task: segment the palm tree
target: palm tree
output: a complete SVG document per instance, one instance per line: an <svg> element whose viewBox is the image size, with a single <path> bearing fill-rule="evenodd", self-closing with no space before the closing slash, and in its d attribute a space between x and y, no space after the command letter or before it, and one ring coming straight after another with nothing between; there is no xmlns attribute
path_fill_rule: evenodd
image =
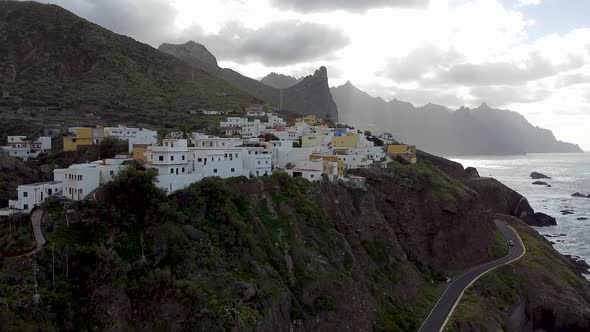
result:
<svg viewBox="0 0 590 332"><path fill-rule="evenodd" d="M182 139L185 139L189 141L189 147L192 143L192 142L196 140L193 131L193 127L187 124L181 124L178 126L178 130Z"/></svg>
<svg viewBox="0 0 590 332"><path fill-rule="evenodd" d="M162 143L164 139L170 138L172 136L172 132L170 129L166 128L165 128L157 131L157 140L160 145Z"/></svg>

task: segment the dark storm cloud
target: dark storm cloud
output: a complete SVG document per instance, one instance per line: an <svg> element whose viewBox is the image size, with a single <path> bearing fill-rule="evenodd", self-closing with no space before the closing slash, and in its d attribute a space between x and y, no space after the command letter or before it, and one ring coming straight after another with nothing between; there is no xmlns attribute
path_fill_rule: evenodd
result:
<svg viewBox="0 0 590 332"><path fill-rule="evenodd" d="M427 6L430 0L271 0L271 4L281 9L288 10L293 10L301 12L314 12L321 11L344 10L354 12L362 12L372 8L398 7L411 8L423 8Z"/></svg>
<svg viewBox="0 0 590 332"><path fill-rule="evenodd" d="M171 38L171 32L174 20L177 13L176 9L166 0L53 0L49 2L58 5L92 22L100 25L108 29L121 34L128 35L142 42L148 43L154 46L165 40Z"/></svg>
<svg viewBox="0 0 590 332"><path fill-rule="evenodd" d="M193 27L182 34L184 39L190 39L201 42L215 54L218 58L244 64L256 62L271 66L277 66L295 64L329 56L334 51L348 45L349 40L341 31L319 24L294 21L282 21L270 23L258 29L251 29L238 22L232 22L227 24L216 34L205 35L199 27Z"/></svg>

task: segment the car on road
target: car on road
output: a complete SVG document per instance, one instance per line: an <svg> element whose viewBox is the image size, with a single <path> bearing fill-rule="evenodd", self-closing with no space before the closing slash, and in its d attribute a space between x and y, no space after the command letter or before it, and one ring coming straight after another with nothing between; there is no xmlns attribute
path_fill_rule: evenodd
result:
<svg viewBox="0 0 590 332"><path fill-rule="evenodd" d="M513 240L509 240L508 242L510 246L514 246L515 245Z"/></svg>

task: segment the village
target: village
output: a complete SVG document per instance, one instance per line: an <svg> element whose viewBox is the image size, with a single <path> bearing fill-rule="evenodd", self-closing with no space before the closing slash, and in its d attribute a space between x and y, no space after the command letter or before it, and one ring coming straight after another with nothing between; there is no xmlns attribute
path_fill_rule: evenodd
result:
<svg viewBox="0 0 590 332"><path fill-rule="evenodd" d="M171 131L163 135L155 130L129 127L123 124L111 127L72 127L64 134L53 138L62 140L63 151L68 152L99 144L107 137L126 141L129 153L117 155L113 158L96 160L72 165L67 168L53 170L53 181L18 185L18 198L8 201L8 206L0 209L0 217L7 217L21 213L29 213L50 197L56 196L75 201L93 199L101 186L109 182L129 165L135 163L147 170L153 170L157 175L155 184L170 195L208 177L230 178L243 176L249 178L269 176L276 172L284 172L293 177L300 177L312 182L325 180L335 182L340 181L362 185L364 178L349 174L349 170L372 167L385 168L393 158L401 158L411 163L416 163L416 147L395 142L391 133L379 133L363 132L347 126L325 123L313 115L302 115L289 123L275 112L265 112L261 105L253 105L245 109L244 117L228 117L219 124L221 135L217 136L196 132L184 133ZM52 146L52 136L31 137L25 136L8 136L7 145L0 148L10 156L24 160L33 159L50 150ZM202 113L215 111L198 110ZM214 113L221 116L227 113Z"/></svg>

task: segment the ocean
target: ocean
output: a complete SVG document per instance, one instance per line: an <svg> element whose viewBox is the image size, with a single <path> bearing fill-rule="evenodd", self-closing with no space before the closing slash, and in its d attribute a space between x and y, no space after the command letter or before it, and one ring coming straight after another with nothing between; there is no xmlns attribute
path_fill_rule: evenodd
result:
<svg viewBox="0 0 590 332"><path fill-rule="evenodd" d="M533 209L537 212L543 212L556 218L558 226L534 228L554 243L554 247L561 253L574 256L590 262L590 198L577 198L570 196L577 192L586 195L590 194L590 153L576 153L574 154L531 154L523 156L487 156L453 157L447 158L460 163L465 167L476 167L481 177L493 177L526 197ZM538 172L553 178L536 180L530 179L530 173L534 171ZM533 181L545 181L552 187L533 185ZM562 213L569 210L572 214ZM588 218L588 220L579 220L579 218Z"/></svg>

